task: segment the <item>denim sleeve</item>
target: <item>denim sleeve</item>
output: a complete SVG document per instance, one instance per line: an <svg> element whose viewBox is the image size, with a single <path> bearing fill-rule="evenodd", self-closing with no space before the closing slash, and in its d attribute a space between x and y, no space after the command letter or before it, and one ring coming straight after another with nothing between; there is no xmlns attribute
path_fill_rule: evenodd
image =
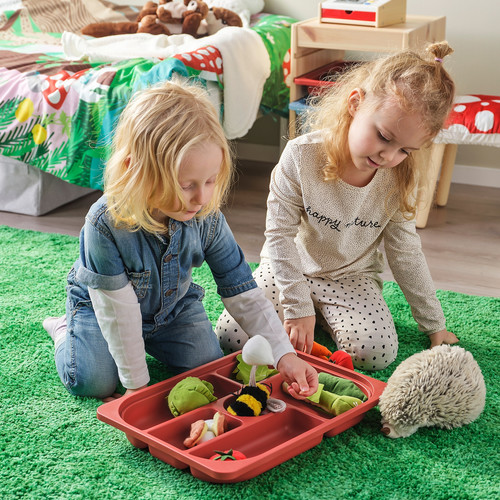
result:
<svg viewBox="0 0 500 500"><path fill-rule="evenodd" d="M86 219L85 224L80 236L80 260L82 265L77 269L77 279L84 284L93 289L101 289L111 291L120 289L127 285L129 279L125 271L124 265L112 234L106 226L91 219Z"/></svg>
<svg viewBox="0 0 500 500"><path fill-rule="evenodd" d="M245 259L242 251L238 245L222 213L219 213L211 219L209 230L205 242L205 259L210 268L217 286L217 292L221 297L226 298L234 296L257 287L255 280L253 278L251 269Z"/></svg>

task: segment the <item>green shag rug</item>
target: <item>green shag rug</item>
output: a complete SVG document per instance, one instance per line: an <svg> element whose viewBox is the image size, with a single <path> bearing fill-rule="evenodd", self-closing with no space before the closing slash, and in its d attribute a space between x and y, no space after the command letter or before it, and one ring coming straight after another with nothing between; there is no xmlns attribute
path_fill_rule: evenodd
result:
<svg viewBox="0 0 500 500"><path fill-rule="evenodd" d="M71 397L61 385L54 366L52 342L41 326L45 316L64 314L65 277L78 253L78 239L73 237L0 227L0 393L0 499L11 499L226 499L320 499L468 499L472 500L500 498L499 463L499 363L500 299L471 296L445 291L438 291L450 328L460 339L460 345L472 352L483 371L487 388L486 408L478 421L453 431L428 427L405 439L391 440L380 433L380 414L377 408L372 408L358 425L333 438L324 438L321 444L249 481L233 484L212 484L195 479L187 470L178 470L153 457L146 451L134 448L121 431L98 420L95 413L101 401ZM399 334L400 348L397 360L390 367L374 376L385 381L403 359L428 347L427 340L417 329L403 295L396 284L389 282L384 286L384 294L393 314ZM195 280L207 289L205 304L211 320L215 322L222 309L208 269L204 267L195 272ZM149 359L153 383L171 375L155 360ZM332 349L334 343L320 332L318 340Z"/></svg>

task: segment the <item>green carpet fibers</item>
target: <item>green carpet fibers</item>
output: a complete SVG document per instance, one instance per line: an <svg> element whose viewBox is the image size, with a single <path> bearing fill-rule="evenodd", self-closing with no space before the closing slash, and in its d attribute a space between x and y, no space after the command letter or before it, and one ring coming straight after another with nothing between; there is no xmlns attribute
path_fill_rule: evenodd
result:
<svg viewBox="0 0 500 500"><path fill-rule="evenodd" d="M482 369L487 385L486 408L478 421L453 431L428 427L405 439L391 440L380 433L380 412L374 407L358 425L333 438L324 438L319 445L249 481L233 484L212 484L193 478L188 469L178 470L132 446L120 430L96 420L96 410L101 401L71 397L59 381L53 362L53 345L41 325L45 316L63 314L65 297L65 278L78 252L78 238L0 227L0 298L1 302L0 379L0 498L73 499L291 499L491 499L500 497L498 444L500 299L478 297L443 291L438 292L451 330L460 338L460 345L472 352ZM385 284L384 293L395 319L400 339L400 351L395 364L373 376L385 381L404 358L427 347L427 339L418 331L399 288L391 282ZM215 322L222 308L208 270L204 267L195 273L195 280L207 289L205 303L211 320ZM153 359L148 359L154 383L171 375ZM334 343L320 331L317 339L332 349Z"/></svg>

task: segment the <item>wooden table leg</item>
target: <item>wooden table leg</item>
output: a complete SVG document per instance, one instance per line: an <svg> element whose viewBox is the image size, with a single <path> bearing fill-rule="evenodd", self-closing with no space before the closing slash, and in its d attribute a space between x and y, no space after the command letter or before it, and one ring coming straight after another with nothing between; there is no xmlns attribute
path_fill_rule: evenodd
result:
<svg viewBox="0 0 500 500"><path fill-rule="evenodd" d="M440 176L437 188L436 197L436 204L439 206L446 206L448 200L452 177L456 157L458 146L455 144L447 144L444 151Z"/></svg>
<svg viewBox="0 0 500 500"><path fill-rule="evenodd" d="M417 167L418 169L418 162L423 162L428 161L429 163L427 170L428 174L427 178L420 183L418 196L417 207L416 224L417 228L426 228L429 213L434 199L434 194L446 144L438 144L434 143L431 147L429 152L418 152L416 156Z"/></svg>

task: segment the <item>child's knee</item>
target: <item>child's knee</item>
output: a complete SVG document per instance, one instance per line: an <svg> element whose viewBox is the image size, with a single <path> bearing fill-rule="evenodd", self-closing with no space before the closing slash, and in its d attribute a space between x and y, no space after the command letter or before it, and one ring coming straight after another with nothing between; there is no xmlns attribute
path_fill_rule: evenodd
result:
<svg viewBox="0 0 500 500"><path fill-rule="evenodd" d="M384 369L390 365L396 358L397 354L397 342L370 342L365 339L352 343L348 351L352 358L353 364L356 369L367 371L376 371Z"/></svg>
<svg viewBox="0 0 500 500"><path fill-rule="evenodd" d="M240 350L248 340L248 336L239 325L225 309L219 318L216 325L215 332L219 340L220 345L223 350L229 352L234 352Z"/></svg>
<svg viewBox="0 0 500 500"><path fill-rule="evenodd" d="M97 375L96 374L87 376L83 374L78 376L69 376L65 373L61 377L63 384L69 393L75 396L84 397L90 397L102 399L111 395L116 392L118 381L118 375L104 376L101 373Z"/></svg>

